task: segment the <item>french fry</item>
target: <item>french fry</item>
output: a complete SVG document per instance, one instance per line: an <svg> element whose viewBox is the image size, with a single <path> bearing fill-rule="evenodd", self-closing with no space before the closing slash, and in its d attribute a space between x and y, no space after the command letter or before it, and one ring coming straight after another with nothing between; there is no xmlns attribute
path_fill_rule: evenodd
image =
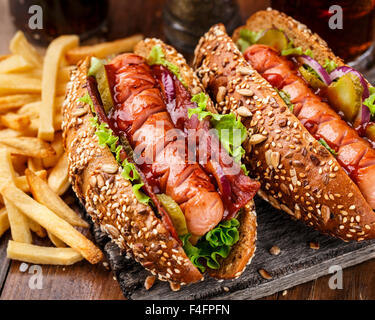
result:
<svg viewBox="0 0 375 320"><path fill-rule="evenodd" d="M55 246L55 247L59 248L63 248L66 247L66 244L58 238L51 233L50 232L46 232L48 233L48 236L51 241Z"/></svg>
<svg viewBox="0 0 375 320"><path fill-rule="evenodd" d="M82 255L73 249L69 248L63 248L45 247L17 242L9 240L7 250L7 258L17 260L29 263L38 264L61 265L71 265L82 260L83 259Z"/></svg>
<svg viewBox="0 0 375 320"><path fill-rule="evenodd" d="M0 140L0 146L6 147L12 154L23 155L30 157L40 158L44 158L55 155L55 152L51 146L47 143L40 139L32 137L16 137L14 138L9 138L5 140Z"/></svg>
<svg viewBox="0 0 375 320"><path fill-rule="evenodd" d="M8 128L18 131L22 131L24 128L30 125L31 121L28 115L22 115L15 113L14 113L9 112L4 115L0 116L0 120L1 124Z"/></svg>
<svg viewBox="0 0 375 320"><path fill-rule="evenodd" d="M5 59L1 61L0 62L0 73L22 72L24 72L29 70L34 67L20 55L14 54L16 55L12 55Z"/></svg>
<svg viewBox="0 0 375 320"><path fill-rule="evenodd" d="M44 228L43 228L37 223L33 220L28 218L28 224L30 229L36 234L41 238L45 238L47 235L47 233Z"/></svg>
<svg viewBox="0 0 375 320"><path fill-rule="evenodd" d="M12 183L14 178L15 178L15 172L12 164L12 160L10 154L7 149L1 148L0 149L0 187L5 186Z"/></svg>
<svg viewBox="0 0 375 320"><path fill-rule="evenodd" d="M39 177L33 172L27 169L25 172L26 176L29 186L34 199L40 203L44 205L52 211L58 216L74 226L83 227L88 228L89 226L87 222L82 219L52 190L44 180Z"/></svg>
<svg viewBox="0 0 375 320"><path fill-rule="evenodd" d="M38 223L65 243L70 247L81 253L83 257L93 264L97 263L103 259L103 254L92 242L85 237L67 222L59 217L49 209L37 202L13 185L3 186L0 191L4 198L12 202L17 208L31 219L32 219Z"/></svg>
<svg viewBox="0 0 375 320"><path fill-rule="evenodd" d="M70 81L70 77L71 73L74 69L76 67L72 66L67 66L59 68L58 72L57 81L60 82L64 82L66 83Z"/></svg>
<svg viewBox="0 0 375 320"><path fill-rule="evenodd" d="M52 141L54 137L53 117L54 115L54 103L57 90L57 74L61 58L65 53L68 50L78 46L79 42L78 36L62 36L52 41L47 50L43 65L42 92L42 103L40 111L40 119L38 137L44 140Z"/></svg>
<svg viewBox="0 0 375 320"><path fill-rule="evenodd" d="M20 108L17 111L18 114L24 114L28 115L31 119L39 118L39 110L41 105L41 101L33 101L35 102L28 103L24 105Z"/></svg>
<svg viewBox="0 0 375 320"><path fill-rule="evenodd" d="M7 112L11 110L16 109L26 104L34 102L41 99L39 94L16 94L14 95L9 95L0 97L0 113L2 113Z"/></svg>
<svg viewBox="0 0 375 320"><path fill-rule="evenodd" d="M28 168L33 171L36 172L44 169L42 162L42 159L38 158L33 158L29 157L27 163Z"/></svg>
<svg viewBox="0 0 375 320"><path fill-rule="evenodd" d="M17 137L21 136L21 132L11 129L8 128L0 130L0 141L4 140L5 139L13 137Z"/></svg>
<svg viewBox="0 0 375 320"><path fill-rule="evenodd" d="M47 158L42 159L43 165L46 168L54 167L57 163L60 157L61 157L64 152L64 147L63 143L62 134L63 133L59 132L55 135L55 138L53 142L52 141L51 146L55 151L55 155ZM1 134L1 130L0 132Z"/></svg>
<svg viewBox="0 0 375 320"><path fill-rule="evenodd" d="M13 240L24 243L32 243L32 236L30 231L27 217L18 210L14 205L14 204L7 199L3 197L4 203L8 214L8 218L10 226L12 238Z"/></svg>
<svg viewBox="0 0 375 320"><path fill-rule="evenodd" d="M42 84L40 80L35 78L27 77L17 74L0 74L0 94L5 95L13 94L36 93L40 93L42 88Z"/></svg>
<svg viewBox="0 0 375 320"><path fill-rule="evenodd" d="M10 226L9 223L8 217L5 206L4 208L0 209L0 237L8 230Z"/></svg>
<svg viewBox="0 0 375 320"><path fill-rule="evenodd" d="M68 175L68 159L66 154L64 153L58 161L56 165L51 171L48 178L48 184L49 186L56 194L61 195L67 190L70 184L69 182Z"/></svg>
<svg viewBox="0 0 375 320"><path fill-rule="evenodd" d="M10 50L13 54L17 54L21 55L24 59L35 66L39 68L42 68L43 62L42 58L38 53L34 47L28 42L24 35L21 31L18 31L12 39L10 43Z"/></svg>
<svg viewBox="0 0 375 320"><path fill-rule="evenodd" d="M105 58L108 56L118 54L124 52L131 52L134 48L137 43L143 39L143 35L138 34L129 37L110 42L107 42L95 45L89 46L82 46L69 50L66 54L67 61L71 64L77 64L77 62L91 55L100 58Z"/></svg>
<svg viewBox="0 0 375 320"><path fill-rule="evenodd" d="M14 206L12 202L8 201L7 199L3 199L6 208L11 229L12 237L15 240L20 242L31 243L32 239L31 233L28 224L27 218ZM0 186L7 188L11 186L15 186L13 180L15 177L14 168L13 170L11 159L9 152L5 149L0 149Z"/></svg>
<svg viewBox="0 0 375 320"><path fill-rule="evenodd" d="M58 83L56 87L56 95L59 96L64 95L66 94L66 90L68 82L61 82L63 83Z"/></svg>
<svg viewBox="0 0 375 320"><path fill-rule="evenodd" d="M19 176L14 178L14 182L17 187L18 188L22 190L23 192L28 193L30 192L30 188L26 178L26 176ZM46 180L47 178L47 171L45 170L41 170L35 172L36 175L43 180Z"/></svg>
<svg viewBox="0 0 375 320"><path fill-rule="evenodd" d="M27 157L22 155L11 155L11 162L15 172L19 174L20 175L24 175L24 171L26 170L27 166Z"/></svg>

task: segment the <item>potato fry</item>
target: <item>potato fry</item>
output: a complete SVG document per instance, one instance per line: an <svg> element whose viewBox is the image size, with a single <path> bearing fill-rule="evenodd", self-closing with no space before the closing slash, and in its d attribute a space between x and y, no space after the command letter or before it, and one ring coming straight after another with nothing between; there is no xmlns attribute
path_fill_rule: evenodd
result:
<svg viewBox="0 0 375 320"><path fill-rule="evenodd" d="M93 264L97 263L103 259L103 253L89 240L85 237L67 222L59 217L46 207L37 202L13 185L1 187L0 192L4 198L12 202L17 208L31 219L32 219L38 223L47 230L71 247L81 253L83 257Z"/></svg>
<svg viewBox="0 0 375 320"><path fill-rule="evenodd" d="M39 118L39 111L41 103L41 101L33 101L35 102L28 103L24 105L20 108L17 111L18 114L24 114L28 115L31 119Z"/></svg>
<svg viewBox="0 0 375 320"><path fill-rule="evenodd" d="M42 159L43 166L46 168L54 167L57 163L59 159L62 155L64 152L64 147L63 142L62 135L61 131L56 133L54 141L51 143L51 147L55 150L56 155L46 158Z"/></svg>
<svg viewBox="0 0 375 320"><path fill-rule="evenodd" d="M134 48L137 43L143 39L143 35L138 34L129 37L110 42L107 42L95 45L89 46L82 46L69 50L66 54L67 61L71 64L77 64L77 62L91 55L100 58L105 58L108 56L118 54L124 52L131 52Z"/></svg>
<svg viewBox="0 0 375 320"><path fill-rule="evenodd" d="M13 95L9 95L0 97L0 113L2 113L7 112L11 110L16 109L26 104L34 102L38 100L40 100L40 95L36 94L17 94Z"/></svg>
<svg viewBox="0 0 375 320"><path fill-rule="evenodd" d="M30 188L26 178L26 176L19 176L14 178L14 182L17 187L18 188L22 190L23 192L28 193L30 192ZM35 174L43 180L46 180L47 178L47 171L45 170L39 170L41 171L36 171Z"/></svg>
<svg viewBox="0 0 375 320"><path fill-rule="evenodd" d="M4 208L0 209L0 237L9 229L10 225L9 226L9 221L7 213L5 206Z"/></svg>
<svg viewBox="0 0 375 320"><path fill-rule="evenodd" d="M40 119L38 137L44 140L52 141L54 137L53 119L54 115L54 103L58 85L56 83L60 59L65 53L68 50L78 46L79 42L78 36L62 36L52 41L47 50L43 65L42 92L42 103L40 111Z"/></svg>
<svg viewBox="0 0 375 320"><path fill-rule="evenodd" d="M87 228L89 227L88 223L79 217L77 213L72 210L48 185L44 180L39 177L33 172L27 169L25 172L28 183L32 194L34 199L40 203L44 205L52 211L58 216L74 226L82 227Z"/></svg>
<svg viewBox="0 0 375 320"><path fill-rule="evenodd" d="M9 151L4 148L0 148L0 187L5 186L11 183L15 177L15 172L12 163L12 159L10 155Z"/></svg>
<svg viewBox="0 0 375 320"><path fill-rule="evenodd" d="M17 260L29 263L38 264L61 265L71 265L84 259L83 258L82 255L73 249L69 248L63 248L45 247L17 242L9 240L7 250L7 258Z"/></svg>
<svg viewBox="0 0 375 320"><path fill-rule="evenodd" d="M3 141L1 140L9 138L13 137L17 137L21 136L21 132L11 129L7 128L5 129L0 130L0 141Z"/></svg>
<svg viewBox="0 0 375 320"><path fill-rule="evenodd" d="M3 197L4 203L8 214L8 218L10 226L12 238L15 241L26 243L32 243L32 236L30 231L28 222L28 218L17 209L12 202L7 199Z"/></svg>
<svg viewBox="0 0 375 320"><path fill-rule="evenodd" d="M28 115L22 115L15 113L14 113L9 112L4 115L0 116L0 120L1 124L8 128L18 131L22 131L24 128L30 125L31 121Z"/></svg>
<svg viewBox="0 0 375 320"><path fill-rule="evenodd" d="M6 147L12 154L23 155L31 157L40 158L44 158L55 155L55 151L53 149L49 144L38 138L30 137L16 137L14 138L9 138L5 140L0 140L0 146Z"/></svg>
<svg viewBox="0 0 375 320"><path fill-rule="evenodd" d="M57 96L61 96L66 94L66 90L68 82L61 82L63 83L58 83L56 87L56 94Z"/></svg>
<svg viewBox="0 0 375 320"><path fill-rule="evenodd" d="M66 247L66 244L58 238L51 233L49 232L47 232L48 236L51 241L55 246L55 247L59 248L63 248Z"/></svg>
<svg viewBox="0 0 375 320"><path fill-rule="evenodd" d="M47 235L47 233L44 228L40 226L40 225L33 220L28 218L28 221L29 227L37 236L41 238L45 238Z"/></svg>
<svg viewBox="0 0 375 320"><path fill-rule="evenodd" d="M48 184L49 186L56 194L61 195L67 190L70 184L69 182L68 175L68 159L66 154L64 153L59 160L56 165L51 171L48 178Z"/></svg>
<svg viewBox="0 0 375 320"><path fill-rule="evenodd" d="M0 74L0 94L7 95L11 94L32 93L40 93L42 88L42 84L40 80L35 78L27 77L17 74Z"/></svg>
<svg viewBox="0 0 375 320"><path fill-rule="evenodd" d="M66 83L70 81L70 76L72 71L74 70L75 66L66 66L59 69L58 68L58 73L57 80L60 84L60 82L64 82Z"/></svg>
<svg viewBox="0 0 375 320"><path fill-rule="evenodd" d="M21 55L24 59L35 66L39 68L42 68L43 62L42 58L36 50L27 40L24 35L21 31L18 31L12 39L10 43L10 50L13 54L17 54Z"/></svg>
<svg viewBox="0 0 375 320"><path fill-rule="evenodd" d="M15 172L19 174L20 175L24 175L24 171L26 170L27 166L27 157L22 155L12 155L11 153L11 162Z"/></svg>
<svg viewBox="0 0 375 320"><path fill-rule="evenodd" d="M24 72L29 70L34 67L20 55L15 54L17 55L12 55L6 59L2 60L0 63L0 73L22 72Z"/></svg>
<svg viewBox="0 0 375 320"><path fill-rule="evenodd" d="M33 158L29 157L27 163L28 168L33 171L36 172L44 169L42 162L42 159L38 158Z"/></svg>

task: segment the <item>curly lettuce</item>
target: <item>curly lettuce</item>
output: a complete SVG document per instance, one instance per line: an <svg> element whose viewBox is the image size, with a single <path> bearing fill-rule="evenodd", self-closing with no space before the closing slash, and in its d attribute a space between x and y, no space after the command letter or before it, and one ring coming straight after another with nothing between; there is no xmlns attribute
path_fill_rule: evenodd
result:
<svg viewBox="0 0 375 320"><path fill-rule="evenodd" d="M121 160L120 154L122 150L122 146L118 144L119 138L113 134L113 131L109 127L107 123L99 123L98 119L99 118L95 117L90 120L91 125L96 128L95 134L98 138L99 145L102 147L108 147L114 155L117 161L122 167L122 176L132 182L133 184L132 188L135 195L139 202L146 204L150 203L150 198L146 195L140 190L144 185L139 174L136 169L135 165L133 163L129 163L126 158L122 163Z"/></svg>
<svg viewBox="0 0 375 320"><path fill-rule="evenodd" d="M156 46L153 46L148 57L147 61L149 65L162 65L168 68L177 78L186 88L186 84L185 84L183 79L181 76L179 68L174 64L165 59L165 55L162 49L159 45L154 45Z"/></svg>
<svg viewBox="0 0 375 320"><path fill-rule="evenodd" d="M363 104L369 108L372 117L375 117L375 87L370 86L369 88L370 96L364 100Z"/></svg>
<svg viewBox="0 0 375 320"><path fill-rule="evenodd" d="M339 66L332 60L328 59L326 59L324 65L323 63L323 68L326 69L327 72L330 73Z"/></svg>
<svg viewBox="0 0 375 320"><path fill-rule="evenodd" d="M291 112L295 111L294 110L294 105L291 101L290 99L290 95L284 91L283 90L279 90L275 88L275 89L286 104Z"/></svg>
<svg viewBox="0 0 375 320"><path fill-rule="evenodd" d="M239 238L239 229L240 224L237 219L233 218L233 219L221 222L217 227L210 231L203 237L198 242L194 247L189 240L192 235L187 234L180 237L183 243L183 247L187 255L192 262L201 272L205 272L207 267L216 270L220 268L220 258L227 258L234 244L238 242Z"/></svg>
<svg viewBox="0 0 375 320"><path fill-rule="evenodd" d="M247 130L240 120L237 120L234 114L217 114L206 110L208 100L208 96L201 92L201 93L194 95L191 100L197 104L197 108L192 108L188 110L188 117L191 118L195 113L200 121L209 116L211 124L217 131L218 136L221 143L226 150L234 159L237 163L241 163L241 159L245 152L241 144L245 141L247 134ZM237 136L234 134L237 133Z"/></svg>
<svg viewBox="0 0 375 320"><path fill-rule="evenodd" d="M246 49L250 46L254 44L259 40L262 35L262 31L256 32L257 31L252 31L248 29L245 28L240 30L240 36L236 44L242 53L244 53Z"/></svg>
<svg viewBox="0 0 375 320"><path fill-rule="evenodd" d="M321 143L332 155L337 156L337 152L328 145L326 141L322 138L318 140L320 144Z"/></svg>

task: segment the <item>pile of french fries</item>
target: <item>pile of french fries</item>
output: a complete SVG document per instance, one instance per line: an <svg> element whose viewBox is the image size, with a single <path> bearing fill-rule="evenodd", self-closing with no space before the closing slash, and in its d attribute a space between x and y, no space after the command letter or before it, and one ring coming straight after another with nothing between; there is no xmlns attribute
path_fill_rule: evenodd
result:
<svg viewBox="0 0 375 320"><path fill-rule="evenodd" d="M88 56L95 56L99 58L105 58L124 52L132 51L136 43L142 39L141 34L111 42L107 42L91 46L79 46L79 37L74 35L62 36L52 41L47 49L44 57L28 42L22 32L17 32L11 41L9 47L11 54L0 56L0 237L10 228L12 240L8 242L7 252L8 258L31 263L42 264L69 265L85 259L93 264L103 260L102 252L88 239L74 227L87 228L88 224L62 200L61 196L69 189L68 168L67 156L64 152L61 129L62 117L62 104L64 100L66 88L71 72L78 61ZM54 247L40 246L33 244L32 232L40 238L48 237Z"/></svg>

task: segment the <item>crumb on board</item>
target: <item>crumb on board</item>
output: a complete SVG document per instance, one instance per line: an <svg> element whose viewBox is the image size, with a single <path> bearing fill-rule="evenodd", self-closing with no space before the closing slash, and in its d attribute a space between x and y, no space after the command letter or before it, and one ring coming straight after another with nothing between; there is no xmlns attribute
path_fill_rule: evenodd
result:
<svg viewBox="0 0 375 320"><path fill-rule="evenodd" d="M261 276L265 279L268 280L272 279L272 277L267 271L263 269L259 269L258 271Z"/></svg>
<svg viewBox="0 0 375 320"><path fill-rule="evenodd" d="M316 250L320 249L320 246L318 242L310 242L309 245L311 249Z"/></svg>
<svg viewBox="0 0 375 320"><path fill-rule="evenodd" d="M281 251L279 247L277 246L272 246L269 251L271 255L279 255Z"/></svg>
<svg viewBox="0 0 375 320"><path fill-rule="evenodd" d="M149 290L153 285L156 279L156 276L147 276L145 280L144 286L146 290Z"/></svg>

